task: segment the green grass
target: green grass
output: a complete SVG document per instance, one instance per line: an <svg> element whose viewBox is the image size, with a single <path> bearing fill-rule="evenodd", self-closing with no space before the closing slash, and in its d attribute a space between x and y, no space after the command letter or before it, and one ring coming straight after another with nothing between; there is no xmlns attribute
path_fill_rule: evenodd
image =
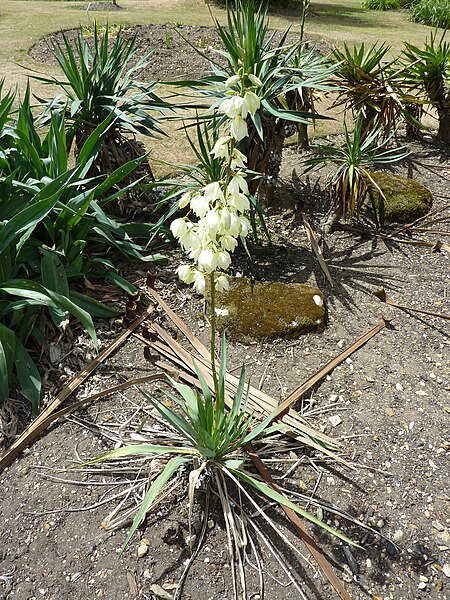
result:
<svg viewBox="0 0 450 600"><path fill-rule="evenodd" d="M75 28L81 25L91 25L94 17L100 24L108 22L130 26L137 24L180 22L184 24L211 25L212 21L208 7L203 0L120 0L121 11L96 11L88 15L85 10L88 2L70 0L2 0L0 20L0 78L4 77L8 86L18 86L19 92L25 89L28 76L25 66L50 74L57 74L57 68L35 62L28 55L29 48L42 37L58 30ZM359 42L363 30L366 43L384 39L393 46L393 52L399 53L403 39L419 47L432 30L428 27L409 21L407 12L399 11L382 13L361 9L360 0L338 0L338 2L317 0L312 3L306 29L307 34L320 39L324 38L332 44ZM284 29L291 24L293 32L299 31L299 11L291 11L282 16L278 13L272 17L270 23L272 27ZM152 143L156 156L170 156L170 160L178 160L173 154L173 145L163 140L158 149ZM221 22L225 22L224 10L212 6L213 13ZM42 95L44 91L37 82L33 82L33 92ZM319 136L329 128L329 124L318 128ZM52 91L47 87L45 96Z"/></svg>

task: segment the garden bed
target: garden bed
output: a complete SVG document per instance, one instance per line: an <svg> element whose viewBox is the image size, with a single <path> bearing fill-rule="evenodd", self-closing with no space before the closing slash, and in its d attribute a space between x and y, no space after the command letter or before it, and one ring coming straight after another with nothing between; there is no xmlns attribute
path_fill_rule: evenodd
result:
<svg viewBox="0 0 450 600"><path fill-rule="evenodd" d="M331 287L313 255L303 225L302 212L316 225L326 213L324 187L326 173L301 177L303 155L289 147L284 153L281 178L267 222L273 242L251 247L252 267L243 253L236 256L234 271L263 280L309 283L323 289L328 309L328 325L323 333L308 334L296 340L246 345L228 344L229 369L239 369L243 363L252 383L280 400L385 317L391 323L325 378L310 396L296 406L315 427L344 442L345 457L357 466L352 470L304 452L287 482L291 487L330 502L377 530L378 536L324 513L324 517L366 548L349 550L341 542L312 528L353 598L430 599L450 595L450 540L448 455L450 440L450 336L448 320L399 310L382 303L371 293L383 286L391 300L420 309L450 314L448 252L406 242L449 242L449 198L450 163L446 154L429 140L412 145L412 155L397 168L401 175L412 176L433 191L435 215L446 219L428 227L436 232L417 231L410 237L399 234L390 239L347 231L327 235L324 256L334 282ZM186 498L180 490L151 515L123 555L117 554L126 536L126 528L110 533L99 528L115 503L102 504L106 494L113 496L123 489L116 481L133 480L140 472L57 472L99 454L116 442L115 435L130 435L128 422L144 401L136 391L130 390L92 404L84 411L57 422L0 476L3 493L2 505L0 583L4 598L104 598L111 599L152 598L170 597L188 556ZM213 504L203 545L186 582L183 598L233 599L224 528L219 509ZM195 333L207 344L208 326L202 300L178 282L175 272L178 259L174 252L167 267L154 269L160 294ZM90 393L155 371L144 358L142 341L132 336L113 357L101 364L82 392ZM48 388L55 392L90 359L92 349L83 335L75 339L61 352L48 367ZM197 56L191 50L180 66L180 51L166 48L165 28L154 28L167 63L155 61L146 76L155 79L192 75ZM267 600L294 600L301 596L274 558L263 548ZM287 553L287 557L308 598L333 599L333 593L314 568ZM120 333L117 323L103 324L99 335L103 348ZM258 575L251 555L246 566L251 590L258 598ZM146 267L142 264L128 271L130 281L145 281ZM270 468L275 477L286 471L275 452ZM188 39L205 39L205 28L191 28ZM149 540L148 553L139 558L137 552L140 538ZM159 321L170 331L172 326L159 314ZM198 63L198 75L206 64Z"/></svg>

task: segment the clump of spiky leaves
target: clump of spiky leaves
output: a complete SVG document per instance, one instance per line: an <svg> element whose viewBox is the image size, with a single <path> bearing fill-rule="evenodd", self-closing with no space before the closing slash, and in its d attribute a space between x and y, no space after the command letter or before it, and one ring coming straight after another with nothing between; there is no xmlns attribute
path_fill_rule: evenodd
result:
<svg viewBox="0 0 450 600"><path fill-rule="evenodd" d="M249 457L243 449L246 444L272 436L283 431L283 425L271 424L273 415L269 415L261 421L247 414L248 387L245 382L245 374L242 368L237 390L232 398L227 398L226 379L226 345L223 337L217 384L217 392L214 398L199 365L194 364L200 386L196 388L170 380L173 392L167 392L168 402L157 401L146 392L142 392L149 403L161 416L169 434L164 445L136 444L115 449L85 464L123 457L135 456L148 457L149 462L156 457L167 460L158 475L152 482L137 513L124 544L125 548L148 512L177 476L188 477L189 514L191 515L196 489L201 488L208 494L213 493L220 499L226 526L229 550L233 565L233 576L234 598L239 597L238 580L245 598L248 598L243 567L242 529L249 518L238 496L242 496L270 527L286 541L279 528L261 507L261 499L274 501L293 510L298 514L342 539L351 543L346 536L335 530L269 486L249 469ZM240 574L237 579L235 568L236 563ZM292 544L291 549L298 552Z"/></svg>
<svg viewBox="0 0 450 600"><path fill-rule="evenodd" d="M317 63L303 66L301 74L292 69L292 60L298 49L298 44L288 45L287 40L288 31L284 32L279 41L275 41L275 32L269 32L268 26L267 3L263 1L258 7L255 0L237 0L235 4L227 7L227 27L222 26L215 18L214 23L224 49L214 51L221 57L220 61L204 55L211 63L213 75L197 80L170 82L175 85L191 87L209 100L211 119L216 118L218 128L230 117L226 114L213 115L230 95L243 93L245 87L259 98L258 110L246 116L248 135L239 141L237 147L247 158L248 171L262 173L264 177L249 181L250 192L254 197L261 182L273 178L273 166L278 164L284 138L286 122L297 123L312 123L311 119L323 118L304 110L297 111L289 106L285 95L304 86L314 88L322 76L323 68Z"/></svg>
<svg viewBox="0 0 450 600"><path fill-rule="evenodd" d="M433 27L438 27L448 29L450 26L450 5L448 0L416 0L410 3L410 15L412 20Z"/></svg>
<svg viewBox="0 0 450 600"><path fill-rule="evenodd" d="M423 102L430 103L436 110L438 114L439 124L437 139L445 143L450 143L450 44L446 39L445 30L438 39L436 30L425 43L423 48L405 42L405 47L403 55L407 67L402 70L401 76L404 83L417 91Z"/></svg>
<svg viewBox="0 0 450 600"><path fill-rule="evenodd" d="M92 43L87 42L80 31L73 45L66 34L62 33L62 42L54 41L53 52L65 78L36 76L43 83L59 86L64 92L64 96L59 96L49 102L40 101L52 108L56 105L65 110L68 127L67 136L68 149L75 141L75 156L79 153L89 135L106 118L112 114L111 126L104 138L101 150L91 170L91 175L108 174L127 162L146 155L143 145L133 137L136 133L152 137L163 132L159 124L160 113L170 107L156 95L154 83L141 83L136 80L137 75L148 63L151 52L137 59L139 48L136 35L128 39L120 29L111 44L108 25L101 34L94 20ZM147 181L153 181L153 175L148 161L144 161L133 175L133 179L142 178Z"/></svg>
<svg viewBox="0 0 450 600"><path fill-rule="evenodd" d="M111 317L118 313L73 289L85 278L106 277L117 283L126 283L119 276L110 256L112 247L128 260L160 260L161 255L150 256L138 242L133 224L119 223L105 214L103 207L116 198L128 192L130 185L124 185L123 180L142 162L142 158L127 163L108 176L91 179L89 173L113 118L112 114L92 132L80 150L73 167L69 168L70 160L67 147L65 114L57 110L52 111L49 124L44 137L30 107L30 92L28 88L15 114L10 114L15 95L9 93L0 99L0 403L8 398L13 389L19 389L31 403L35 414L39 408L41 381L39 373L29 350L41 346L52 332L68 330L70 315L76 317L95 341L95 331L91 317ZM142 224L140 233L147 239L158 228Z"/></svg>
<svg viewBox="0 0 450 600"><path fill-rule="evenodd" d="M400 8L400 4L399 0L362 0L361 7L371 10L379 10L383 11L390 10L397 10Z"/></svg>
<svg viewBox="0 0 450 600"><path fill-rule="evenodd" d="M376 43L367 46L363 44L351 47L344 43L343 51L337 48L332 52L336 63L336 80L339 86L339 94L334 106L344 106L346 110L351 110L355 116L361 115L363 128L362 135L367 135L375 129L381 130L384 135L388 136L396 129L400 117L412 118L410 114L405 109L405 102L415 103L414 97L408 96L398 83L399 70L396 66L395 60L386 60L390 47L384 43L380 44Z"/></svg>
<svg viewBox="0 0 450 600"><path fill-rule="evenodd" d="M387 148L390 138L382 140L380 129L375 129L368 134L364 133L364 120L359 115L355 123L353 134L350 134L345 123L344 128L345 142L343 146L319 145L315 147L319 154L304 161L308 171L316 167L332 164L336 167L330 176L328 183L332 208L339 216L349 220L358 212L367 195L369 185L374 186L380 193L381 198L384 198L382 192L373 180L369 171L374 164L383 165L388 165L407 157L408 151L403 147Z"/></svg>

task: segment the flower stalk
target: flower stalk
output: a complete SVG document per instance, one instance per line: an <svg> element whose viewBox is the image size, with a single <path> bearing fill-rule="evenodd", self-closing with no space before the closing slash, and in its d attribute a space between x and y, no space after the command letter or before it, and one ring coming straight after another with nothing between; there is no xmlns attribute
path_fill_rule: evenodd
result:
<svg viewBox="0 0 450 600"><path fill-rule="evenodd" d="M231 265L231 256L238 244L238 240L244 240L250 229L249 213L250 209L249 190L247 182L246 157L238 148L238 143L248 137L247 118L255 114L260 106L260 99L251 89L260 84L255 77L244 73L240 73L228 79L226 85L230 88L226 98L221 104L218 110L227 116L224 126L225 134L218 138L210 152L213 158L221 163L221 177L196 190L190 190L181 197L179 204L180 209L189 208L188 215L175 219L170 226L172 233L193 264L181 264L176 273L185 284L192 284L195 291L201 294L205 293L207 279L210 285L211 337L211 363L216 395L218 391L215 351L216 331L216 292L225 291L230 287L225 273Z"/></svg>

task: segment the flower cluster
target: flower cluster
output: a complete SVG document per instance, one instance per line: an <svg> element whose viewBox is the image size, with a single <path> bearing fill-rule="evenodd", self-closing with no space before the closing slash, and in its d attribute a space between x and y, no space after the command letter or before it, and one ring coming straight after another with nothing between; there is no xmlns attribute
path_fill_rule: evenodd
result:
<svg viewBox="0 0 450 600"><path fill-rule="evenodd" d="M228 117L226 126L230 133L218 139L211 151L212 155L223 162L225 176L219 181L213 181L200 189L186 192L179 201L179 208L190 208L188 215L174 220L169 228L195 265L182 264L176 271L181 280L192 285L197 292L203 294L205 290L207 275L213 276L215 288L219 291L228 290L228 281L225 275L215 272L227 270L231 263L231 254L237 246L238 238L246 238L250 225L247 215L250 208L249 193L245 172L246 156L236 148L236 144L248 135L246 117L255 113L260 105L259 97L253 92L239 85L240 93L233 89L240 81L241 77L237 75L227 80L226 84L229 89L228 97L222 102L219 109ZM247 75L252 85L263 85L256 77ZM190 219L193 214L195 219Z"/></svg>
<svg viewBox="0 0 450 600"><path fill-rule="evenodd" d="M223 100L219 107L219 111L224 113L228 118L228 126L230 131L230 135L238 142L248 136L248 131L246 119L248 115L253 115L260 107L260 97L251 89L263 85L259 78L252 74L246 74L245 77L238 75L231 77L225 82L225 86L230 89L226 92L227 98ZM250 89L246 88L243 84L246 79L250 84Z"/></svg>

